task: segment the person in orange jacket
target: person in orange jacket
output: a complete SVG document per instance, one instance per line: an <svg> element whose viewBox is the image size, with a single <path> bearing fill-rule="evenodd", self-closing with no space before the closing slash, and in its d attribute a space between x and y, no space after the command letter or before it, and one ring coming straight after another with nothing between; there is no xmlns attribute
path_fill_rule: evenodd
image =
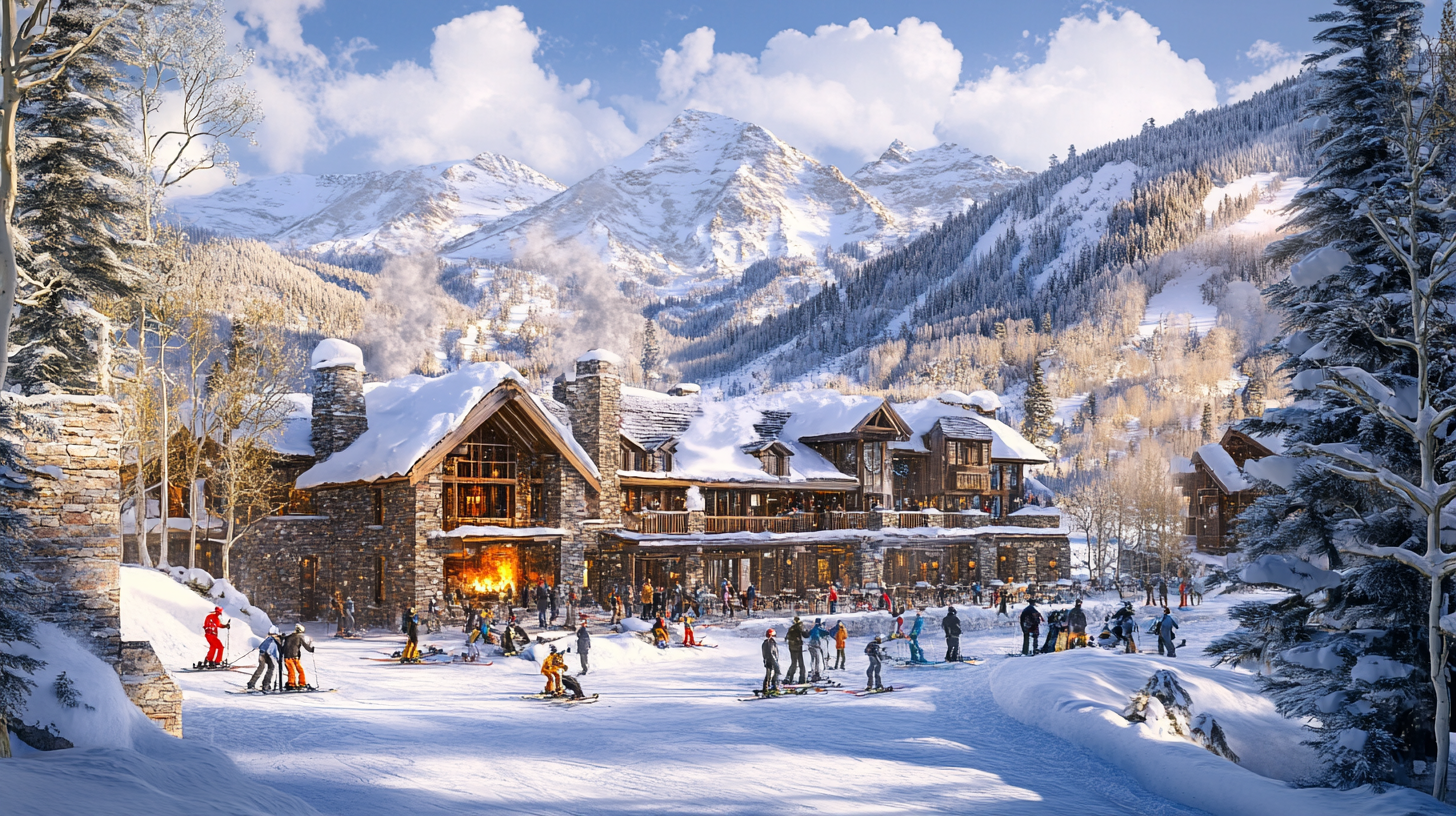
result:
<svg viewBox="0 0 1456 816"><path fill-rule="evenodd" d="M683 638L683 646L697 646L700 645L696 642L692 626L693 620L691 617L684 617L683 622L684 629Z"/></svg>
<svg viewBox="0 0 1456 816"><path fill-rule="evenodd" d="M549 695L560 695L564 694L562 679L562 674L567 668L564 658L559 652L556 646L552 645L550 649L550 653L542 664L541 674L547 678L543 693Z"/></svg>
<svg viewBox="0 0 1456 816"><path fill-rule="evenodd" d="M848 634L847 629L843 623L839 622L834 631L833 635L836 648L836 657L833 669L846 669L846 646Z"/></svg>
<svg viewBox="0 0 1456 816"><path fill-rule="evenodd" d="M199 667L204 668L221 667L225 654L224 646L218 635L219 629L224 628L230 629L230 624L222 624L221 617L224 610L220 607L215 607L214 611L205 618L203 626L205 636L209 646L209 650L205 659Z"/></svg>

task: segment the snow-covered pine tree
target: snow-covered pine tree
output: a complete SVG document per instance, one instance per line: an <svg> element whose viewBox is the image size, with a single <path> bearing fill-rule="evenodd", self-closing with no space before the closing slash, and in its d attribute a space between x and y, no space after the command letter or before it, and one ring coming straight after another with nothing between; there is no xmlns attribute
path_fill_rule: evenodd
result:
<svg viewBox="0 0 1456 816"><path fill-rule="evenodd" d="M1212 405L1209 403L1204 403L1200 425L1200 430L1201 440L1203 444L1208 444L1214 441L1214 435L1215 425Z"/></svg>
<svg viewBox="0 0 1456 816"><path fill-rule="evenodd" d="M660 376L660 369L662 362L662 350L658 340L655 322L649 317L645 321L641 360L641 366L644 382L650 386L654 379Z"/></svg>
<svg viewBox="0 0 1456 816"><path fill-rule="evenodd" d="M15 320L11 337L18 350L12 360L11 380L32 391L52 386L71 393L104 392L110 339L106 320L92 308L98 298L125 297L139 281L139 271L127 261L140 209L137 183L127 167L131 145L128 116L121 98L125 80L118 69L117 55L126 46L121 26L113 23L72 59L55 81L34 89L17 115L19 185L15 223L25 243L17 248L21 265L41 285L21 294L28 299ZM44 49L63 48L85 40L115 4L102 0L74 0L61 5L52 20Z"/></svg>
<svg viewBox="0 0 1456 816"><path fill-rule="evenodd" d="M1263 684L1282 714L1314 720L1312 742L1326 763L1323 772L1308 782L1345 787L1393 783L1424 786L1436 752L1431 726L1435 700L1426 666L1425 589L1417 572L1394 562L1351 557L1344 546L1355 539L1372 546L1403 546L1419 531L1408 511L1384 494L1330 472L1313 459L1284 484L1263 484L1269 492L1240 516L1239 530L1247 566L1238 575L1243 580L1286 587L1294 593L1276 604L1250 602L1235 609L1239 630L1209 646L1225 662L1258 661L1271 670ZM1373 309L1400 326L1397 307L1408 280L1361 209L1403 170L1390 139L1398 135L1402 77L1421 18L1422 4L1408 0L1336 0L1337 10L1313 18L1330 25L1315 38L1327 48L1307 59L1310 65L1333 60L1304 116L1320 126L1315 138L1322 164L1295 199L1291 226L1300 231L1270 248L1273 260L1300 260L1288 279L1269 287L1271 302L1285 312L1286 333L1280 344L1297 402L1244 425L1255 433L1281 434L1292 449L1342 445L1380 459L1389 472L1410 476L1416 469L1415 447L1382 422L1374 421L1346 395L1317 387L1330 366L1355 366L1400 381L1407 356L1377 342L1369 327Z"/></svg>
<svg viewBox="0 0 1456 816"><path fill-rule="evenodd" d="M1032 376L1027 388L1024 406L1023 434L1034 444L1046 451L1050 448L1050 440L1055 430L1053 423L1055 412L1055 406L1044 380L1040 361L1033 364Z"/></svg>

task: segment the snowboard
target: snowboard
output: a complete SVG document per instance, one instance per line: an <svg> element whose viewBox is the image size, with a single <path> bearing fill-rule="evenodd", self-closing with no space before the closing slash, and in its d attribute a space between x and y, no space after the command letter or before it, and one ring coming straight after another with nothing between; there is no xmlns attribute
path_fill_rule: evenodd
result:
<svg viewBox="0 0 1456 816"><path fill-rule="evenodd" d="M255 669L257 665L224 665L224 666L201 668L197 667L189 667L176 670L185 673L203 673L210 672L241 671Z"/></svg>

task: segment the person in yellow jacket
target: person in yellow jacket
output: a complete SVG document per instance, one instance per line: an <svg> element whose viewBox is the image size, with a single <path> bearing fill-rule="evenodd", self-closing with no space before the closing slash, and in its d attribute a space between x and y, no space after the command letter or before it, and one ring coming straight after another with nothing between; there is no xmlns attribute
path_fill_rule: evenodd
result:
<svg viewBox="0 0 1456 816"><path fill-rule="evenodd" d="M848 631L844 624L840 622L835 629L833 633L834 640L836 647L836 654L835 663L832 669L846 669L846 654L845 650L848 636Z"/></svg>
<svg viewBox="0 0 1456 816"><path fill-rule="evenodd" d="M662 617L658 617L656 620L652 630L652 636L656 647L660 649L665 649L669 647L669 632L666 624Z"/></svg>
<svg viewBox="0 0 1456 816"><path fill-rule="evenodd" d="M541 674L547 678L543 694L554 695L564 695L562 676L567 667L564 659L554 644L550 649L550 653L543 663L541 669Z"/></svg>

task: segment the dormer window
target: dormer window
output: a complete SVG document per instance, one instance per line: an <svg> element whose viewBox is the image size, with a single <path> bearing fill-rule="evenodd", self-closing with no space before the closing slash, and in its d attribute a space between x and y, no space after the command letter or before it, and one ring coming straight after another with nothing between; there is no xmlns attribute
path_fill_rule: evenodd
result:
<svg viewBox="0 0 1456 816"><path fill-rule="evenodd" d="M774 476L787 476L789 473L788 457L779 455L772 451L765 451L760 457L764 471L768 474Z"/></svg>

